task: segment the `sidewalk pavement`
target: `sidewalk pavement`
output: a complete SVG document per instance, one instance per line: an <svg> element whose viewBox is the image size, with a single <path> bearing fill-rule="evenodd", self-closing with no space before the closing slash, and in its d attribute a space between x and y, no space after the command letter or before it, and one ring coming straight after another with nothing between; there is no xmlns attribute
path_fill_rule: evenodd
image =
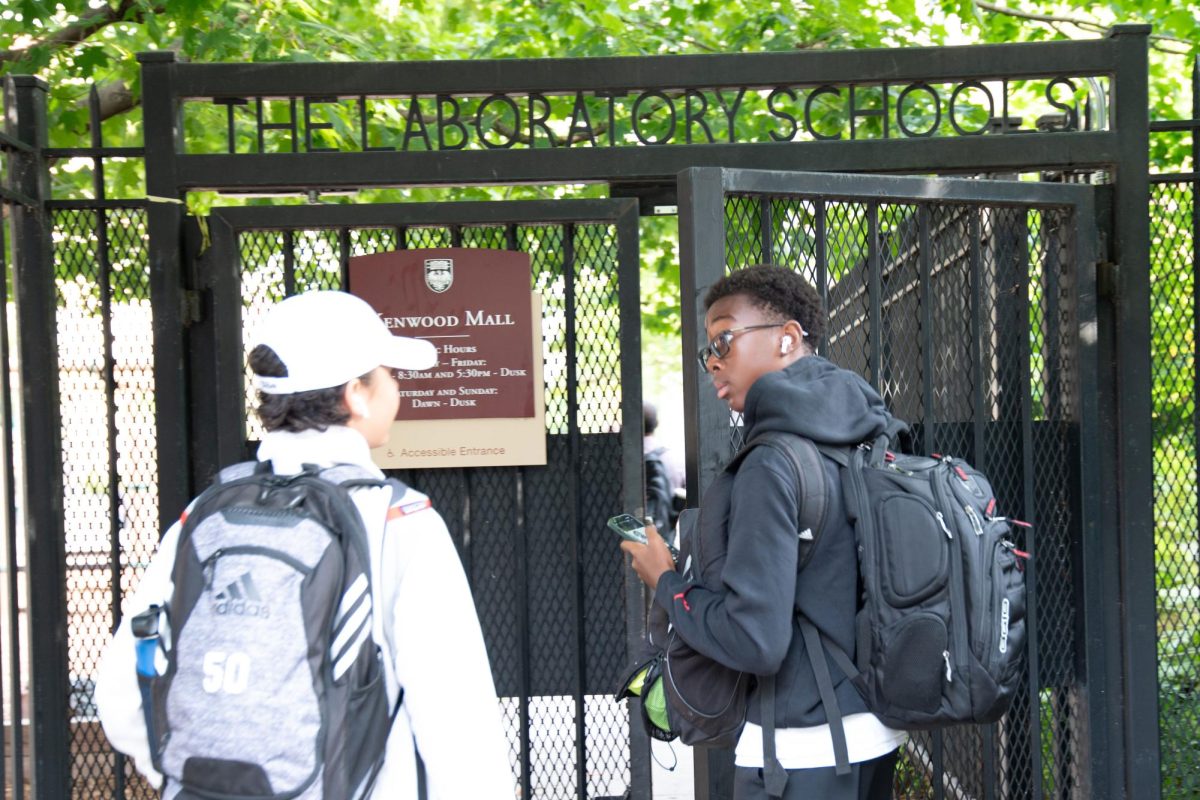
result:
<svg viewBox="0 0 1200 800"><path fill-rule="evenodd" d="M694 800L694 778L692 748L677 741L669 743L653 740L651 744L652 764L652 787L654 800Z"/></svg>

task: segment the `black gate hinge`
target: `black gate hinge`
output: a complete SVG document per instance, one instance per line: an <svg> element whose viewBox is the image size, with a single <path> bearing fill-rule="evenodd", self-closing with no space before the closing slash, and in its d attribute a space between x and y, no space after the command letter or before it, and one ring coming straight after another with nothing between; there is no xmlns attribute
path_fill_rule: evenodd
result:
<svg viewBox="0 0 1200 800"><path fill-rule="evenodd" d="M183 290L181 293L181 300L180 313L181 321L184 326L189 326L201 322L203 319L201 308L201 299L200 292L193 290Z"/></svg>
<svg viewBox="0 0 1200 800"><path fill-rule="evenodd" d="M1098 297L1107 298L1115 297L1116 293L1117 272L1118 268L1116 263L1108 261L1100 261L1096 263L1096 289Z"/></svg>

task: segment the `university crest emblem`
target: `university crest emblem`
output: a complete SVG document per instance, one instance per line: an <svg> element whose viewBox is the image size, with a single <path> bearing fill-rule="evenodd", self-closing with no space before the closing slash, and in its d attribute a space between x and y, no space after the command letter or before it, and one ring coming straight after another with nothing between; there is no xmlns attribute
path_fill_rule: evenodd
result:
<svg viewBox="0 0 1200 800"><path fill-rule="evenodd" d="M451 287L454 278L453 269L453 259L447 258L424 259L425 283L434 293L443 293Z"/></svg>

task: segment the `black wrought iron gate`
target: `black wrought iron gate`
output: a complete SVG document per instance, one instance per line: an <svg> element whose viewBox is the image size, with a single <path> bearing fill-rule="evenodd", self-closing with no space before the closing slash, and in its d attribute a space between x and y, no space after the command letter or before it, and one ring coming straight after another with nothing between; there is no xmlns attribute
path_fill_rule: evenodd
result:
<svg viewBox="0 0 1200 800"><path fill-rule="evenodd" d="M829 332L819 352L869 378L895 413L913 423L924 451L959 453L990 475L1003 508L1034 526L1021 545L1033 554L1028 571L1030 648L1024 687L1010 713L998 724L912 735L897 777L897 797L975 798L1105 797L1104 694L1112 689L1099 654L1106 624L1105 581L1097 539L1099 442L1079 434L1097 424L1096 218L1092 187L1083 186L694 168L680 175L681 281L685 299L683 340L692 348L702 345L703 291L728 271L762 262L795 268L818 288L830 313ZM684 360L689 449L699 454L688 486L703 486L720 468L742 436L691 360ZM730 768L725 754L710 754L710 797L724 797Z"/></svg>
<svg viewBox="0 0 1200 800"><path fill-rule="evenodd" d="M186 214L194 191L312 194L393 187L541 184L571 193L580 182L608 182L611 193L682 210L684 341L696 346L699 290L731 266L769 259L805 270L826 290L837 325L827 352L877 381L899 413L919 422L926 445L957 450L999 476L1006 503L1035 520L1037 645L1021 706L1000 726L921 740L902 774L913 797L1160 797L1159 787L1151 399L1146 26L1117 26L1103 39L958 48L659 57L368 64L186 64L168 52L142 54L143 146L105 147L96 103L90 148L47 146L45 85L27 76L6 79L0 208L6 211L18 374L7 424L13 462L4 545L4 721L0 765L19 798L29 777L38 797L151 796L147 786L124 781L130 765L108 748L89 697L97 656L159 533L218 463L246 456L241 307L251 321L264 298L343 281L346 254L409 243L536 247L534 280L560 291L550 350L564 361L548 429L553 467L405 475L433 495L449 518L474 583L510 712L513 760L527 797L602 796L628 783L645 797L645 742L600 695L616 657L589 641L614 642L614 595L632 610L640 599L591 536L602 505L635 503L638 305L632 211L594 205L386 207L326 205L216 212L208 221L213 244L195 261L204 239ZM674 175L696 165L951 174L1005 174L1102 181L1097 204L1111 211L1110 253L1089 257L1089 188L869 179L688 175L677 198ZM693 487L701 487L727 452L724 412L687 371ZM54 197L47 161L91 160L95 186L91 199ZM103 165L110 159L144 159L146 197L106 197ZM454 104L473 110L474 143L411 132ZM696 773L697 791L718 797L727 761L705 754ZM1194 711L1174 730L1175 762L1187 762ZM1076 109L1041 124L1088 83L1087 126ZM321 139L334 117L356 121L334 151ZM1186 513L1179 513L1180 569L1194 570ZM521 118L515 134L486 133L498 111ZM229 131L224 149L188 135L215 126ZM620 400L591 390L620 373ZM1179 682L1177 701L1192 703L1191 680ZM1188 338L1177 371L1191 380ZM937 113L914 129L923 102ZM1193 581L1176 589L1191 609Z"/></svg>
<svg viewBox="0 0 1200 800"><path fill-rule="evenodd" d="M636 201L628 200L265 207L216 210L206 222L211 245L193 236L193 276L201 305L191 331L195 428L194 473L201 482L222 465L251 456L259 436L245 365L254 326L271 302L311 289L346 288L349 257L403 248L454 247L509 249L531 254L531 285L543 298L547 465L534 467L403 470L395 475L431 497L447 524L464 564L480 618L507 727L511 761L524 797L568 798L649 797L647 740L612 693L630 648L639 638L644 611L641 589L627 578L618 549L604 527L607 516L641 505L639 262Z"/></svg>

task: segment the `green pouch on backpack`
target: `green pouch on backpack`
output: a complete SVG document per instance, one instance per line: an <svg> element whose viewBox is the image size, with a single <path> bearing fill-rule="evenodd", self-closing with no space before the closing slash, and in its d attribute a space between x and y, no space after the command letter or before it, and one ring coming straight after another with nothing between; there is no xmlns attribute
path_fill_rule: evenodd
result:
<svg viewBox="0 0 1200 800"><path fill-rule="evenodd" d="M619 700L634 697L640 698L640 707L644 726L651 737L663 741L671 741L679 736L671 724L663 683L662 668L662 653L656 653L636 663L615 698Z"/></svg>

